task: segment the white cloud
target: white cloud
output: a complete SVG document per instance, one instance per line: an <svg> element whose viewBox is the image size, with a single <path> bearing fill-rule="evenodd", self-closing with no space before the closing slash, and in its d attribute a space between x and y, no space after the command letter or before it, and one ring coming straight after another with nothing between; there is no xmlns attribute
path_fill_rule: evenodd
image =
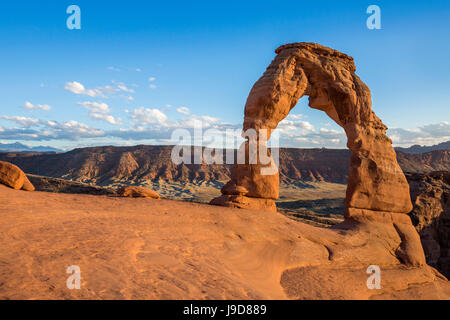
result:
<svg viewBox="0 0 450 320"><path fill-rule="evenodd" d="M189 115L190 113L190 109L187 107L183 106L176 109L177 112L185 115Z"/></svg>
<svg viewBox="0 0 450 320"><path fill-rule="evenodd" d="M52 129L52 134L59 138L63 138L71 140L76 140L80 138L86 137L87 138L100 136L105 135L103 131L98 129L92 128L87 125L74 120L72 120L61 123L56 122L56 126L50 126Z"/></svg>
<svg viewBox="0 0 450 320"><path fill-rule="evenodd" d="M215 128L219 129L221 127L222 123L220 123L220 119L217 118L204 115L202 116L192 115L187 118L182 119L179 121L173 124L173 126L180 128L200 128L200 127L205 129L208 128Z"/></svg>
<svg viewBox="0 0 450 320"><path fill-rule="evenodd" d="M124 85L118 85L118 88L123 91L130 93L134 93L135 92L134 89L130 89L128 88Z"/></svg>
<svg viewBox="0 0 450 320"><path fill-rule="evenodd" d="M84 107L89 111L90 111L89 116L91 118L95 120L99 120L104 121L110 124L117 125L122 124L121 118L117 118L109 114L110 110L109 106L105 103L94 102L88 101L84 101L86 102L78 102L78 104Z"/></svg>
<svg viewBox="0 0 450 320"><path fill-rule="evenodd" d="M102 87L98 87L93 89L88 89L82 84L76 81L71 82L67 82L63 88L75 94L82 95L86 95L92 97L100 97L107 98L107 94L111 94L116 93L121 91L129 93L135 93L134 89L129 88L122 82L117 82L113 81L111 82L117 86L115 87L108 85Z"/></svg>
<svg viewBox="0 0 450 320"><path fill-rule="evenodd" d="M157 86L153 84L149 84L149 88L154 89L158 88L157 87Z"/></svg>
<svg viewBox="0 0 450 320"><path fill-rule="evenodd" d="M431 124L425 125L419 128L423 131L435 137L449 137L450 135L450 123L445 121L435 124Z"/></svg>
<svg viewBox="0 0 450 320"><path fill-rule="evenodd" d="M152 82L156 80L156 78L154 77L149 77L148 80L150 82Z"/></svg>
<svg viewBox="0 0 450 320"><path fill-rule="evenodd" d="M301 115L293 115L292 117L288 117L280 122L277 128L278 129L282 132L296 131L300 131L304 134L308 132L312 132L316 130L315 129L314 125L313 125L307 121L299 120L301 117Z"/></svg>
<svg viewBox="0 0 450 320"><path fill-rule="evenodd" d="M346 141L346 135L342 128L337 129L333 129L325 123L328 128L317 128L308 121L302 120L305 116L301 114L293 114L288 116L282 121L281 121L276 129L280 135L280 142L281 146L292 147L303 147L307 148L314 147L321 147L340 148L345 147Z"/></svg>
<svg viewBox="0 0 450 320"><path fill-rule="evenodd" d="M107 114L110 112L110 108L109 107L106 103L102 103L87 101L83 102L78 102L78 104L82 106L88 110L92 112L97 113Z"/></svg>
<svg viewBox="0 0 450 320"><path fill-rule="evenodd" d="M120 118L116 118L113 116L108 114L94 113L90 113L89 115L92 119L97 120L101 120L114 125L118 125L122 124L122 122Z"/></svg>
<svg viewBox="0 0 450 320"><path fill-rule="evenodd" d="M0 116L1 119L3 119L14 122L18 124L24 126L22 127L28 128L39 123L39 119L35 119L27 117L19 116Z"/></svg>
<svg viewBox="0 0 450 320"><path fill-rule="evenodd" d="M75 94L82 95L87 95L92 97L101 96L102 96L102 92L97 89L86 89L83 84L80 83L76 81L72 81L74 82L67 82L63 88Z"/></svg>
<svg viewBox="0 0 450 320"><path fill-rule="evenodd" d="M32 110L34 109L38 109L42 110L47 111L51 110L51 106L44 104L45 105L37 104L39 105L34 105L31 103L27 101L24 105L23 107L26 109Z"/></svg>
<svg viewBox="0 0 450 320"><path fill-rule="evenodd" d="M289 119L298 120L303 118L305 116L301 114L290 114L285 118Z"/></svg>
<svg viewBox="0 0 450 320"><path fill-rule="evenodd" d="M78 140L84 138L89 138L102 136L106 135L104 131L98 129L92 128L87 125L74 120L63 122L35 119L17 116L0 116L0 118L15 122L18 124L22 125L22 128L8 128L0 127L0 138L10 140L34 140L38 141L47 140Z"/></svg>
<svg viewBox="0 0 450 320"><path fill-rule="evenodd" d="M124 83L118 83L117 86L118 89L125 92L129 93L133 93L136 91L133 89L131 89L127 87Z"/></svg>
<svg viewBox="0 0 450 320"><path fill-rule="evenodd" d="M432 124L428 124L414 129L392 128L387 131L387 135L392 139L394 146L407 147L413 145L432 145L447 141L450 141L450 124L446 121L438 123Z"/></svg>
<svg viewBox="0 0 450 320"><path fill-rule="evenodd" d="M134 110L129 113L131 113L130 118L136 122L136 123L141 125L152 124L160 124L164 125L168 119L168 118L161 110L157 109L153 109L141 107L139 108Z"/></svg>

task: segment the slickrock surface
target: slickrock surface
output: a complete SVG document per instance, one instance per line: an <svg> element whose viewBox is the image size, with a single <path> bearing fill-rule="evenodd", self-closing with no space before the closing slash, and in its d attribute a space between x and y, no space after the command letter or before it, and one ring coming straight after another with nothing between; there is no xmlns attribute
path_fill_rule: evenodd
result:
<svg viewBox="0 0 450 320"><path fill-rule="evenodd" d="M123 187L122 187L117 190L117 194L124 197L141 198L147 198L160 199L160 195L154 191L150 189L142 187L136 186L125 186Z"/></svg>
<svg viewBox="0 0 450 320"><path fill-rule="evenodd" d="M291 220L278 213L237 209L167 200L135 199L117 197L50 193L38 191L31 193L0 186L0 280L0 299L7 299L286 299L450 299L450 287L448 281L427 264L419 267L405 266L394 253L403 241L394 228L386 228L385 223L348 221L343 225L329 229L314 227ZM373 263L381 267L381 290L369 290L366 285L367 277L366 268ZM66 288L67 268L75 264L81 268L81 290L70 290Z"/></svg>
<svg viewBox="0 0 450 320"><path fill-rule="evenodd" d="M14 189L22 189L28 191L34 191L34 187L28 179L23 171L18 167L8 162L0 161L0 184L5 185Z"/></svg>
<svg viewBox="0 0 450 320"><path fill-rule="evenodd" d="M446 277L450 276L450 171L438 171L426 174L411 173L406 175L410 185L412 201L414 206L412 213L411 211L412 220L421 237L422 244L426 255L427 263L439 269Z"/></svg>

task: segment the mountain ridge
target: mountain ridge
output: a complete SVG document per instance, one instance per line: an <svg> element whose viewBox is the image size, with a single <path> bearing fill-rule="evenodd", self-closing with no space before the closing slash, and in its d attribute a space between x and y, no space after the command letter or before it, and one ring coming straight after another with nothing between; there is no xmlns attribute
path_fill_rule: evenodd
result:
<svg viewBox="0 0 450 320"><path fill-rule="evenodd" d="M405 153L416 154L425 153L437 150L450 150L450 141L446 141L435 145L429 146L414 145L407 148L399 147L395 147L395 151L400 151Z"/></svg>
<svg viewBox="0 0 450 320"><path fill-rule="evenodd" d="M195 164L174 164L171 159L171 151L173 146L158 146L138 145L129 147L119 147L111 146L79 148L63 153L0 153L0 159L17 165L27 173L107 186L114 184L139 184L144 181L160 181L158 180L185 182L200 181L226 181L231 173L232 164L219 165ZM349 167L350 151L346 149L306 149L280 148L280 182L290 184L302 181L321 181L337 183L347 183ZM450 150L436 150L431 152L420 154L410 154L397 151L397 158L403 172L413 172L450 171ZM192 156L198 147L191 147Z"/></svg>
<svg viewBox="0 0 450 320"><path fill-rule="evenodd" d="M23 144L19 142L14 142L16 143L0 143L0 152L47 152L45 153L52 152L63 152L63 150L48 146L41 146L31 147L27 145Z"/></svg>

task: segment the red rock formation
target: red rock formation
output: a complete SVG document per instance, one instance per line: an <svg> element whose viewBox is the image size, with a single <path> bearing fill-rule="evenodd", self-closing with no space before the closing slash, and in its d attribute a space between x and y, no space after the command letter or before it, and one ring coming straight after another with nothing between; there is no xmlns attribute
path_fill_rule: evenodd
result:
<svg viewBox="0 0 450 320"><path fill-rule="evenodd" d="M335 50L312 43L296 43L282 46L276 50L277 55L261 78L254 84L246 103L243 129L268 130L269 137L280 121L284 119L302 96L309 95L309 106L324 111L344 129L348 138L348 147L352 152L346 201L347 207L381 211L385 210L400 213L407 213L412 209L407 182L396 160L396 155L390 140L385 134L387 128L371 109L370 90L355 74L355 66L352 58ZM274 191L265 195L254 187L258 184L275 184L276 177L259 175L259 164L235 165L231 181L223 191L225 198L229 194L233 194L232 186L245 186L249 191L248 196L255 198L273 199L279 195Z"/></svg>
<svg viewBox="0 0 450 320"><path fill-rule="evenodd" d="M120 188L117 190L117 194L124 197L134 197L132 198L140 197L147 198L160 199L160 195L154 191L150 189L142 187L136 186L127 186Z"/></svg>
<svg viewBox="0 0 450 320"><path fill-rule="evenodd" d="M271 133L303 96L308 94L310 107L323 111L345 130L348 139L347 146L351 150L350 169L345 203L347 207L345 217L347 221L354 221L365 224L382 223L387 230L392 229L391 234L397 234L401 241L396 253L397 257L405 263L411 265L420 265L426 263L419 237L407 214L412 208L407 181L397 162L391 140L386 135L387 128L371 109L371 97L369 88L363 83L355 73L356 69L352 58L335 50L313 43L294 43L279 47L276 51L277 55L260 79L256 82L251 90L245 106L243 130L255 129L258 133L257 138L247 138L246 151L253 144L264 146ZM257 164L236 164L233 169L231 180L222 189L222 196L211 201L212 204L237 207L248 198L252 198L251 207L266 210L274 210L273 206L266 202L278 198L278 172L272 175L265 175L261 170L263 166L258 158ZM236 198L236 190L242 186L247 192ZM256 155L248 154L248 159Z"/></svg>
<svg viewBox="0 0 450 320"><path fill-rule="evenodd" d="M8 162L0 161L0 183L8 186L16 190L21 189L28 191L34 191L34 187L20 168Z"/></svg>
<svg viewBox="0 0 450 320"><path fill-rule="evenodd" d="M411 196L414 208L411 213L412 221L420 235L426 258L428 264L435 267L447 277L450 277L450 172L446 171L438 171L427 174L411 173L406 174L411 190Z"/></svg>

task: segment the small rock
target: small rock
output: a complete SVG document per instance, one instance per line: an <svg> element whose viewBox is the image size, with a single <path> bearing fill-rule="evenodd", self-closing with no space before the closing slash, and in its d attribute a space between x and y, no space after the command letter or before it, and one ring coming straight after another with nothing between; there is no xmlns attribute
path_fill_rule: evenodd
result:
<svg viewBox="0 0 450 320"><path fill-rule="evenodd" d="M160 195L154 191L150 189L142 187L136 186L124 186L126 187L122 187L117 190L117 194L124 197L142 197L147 198L160 199Z"/></svg>

